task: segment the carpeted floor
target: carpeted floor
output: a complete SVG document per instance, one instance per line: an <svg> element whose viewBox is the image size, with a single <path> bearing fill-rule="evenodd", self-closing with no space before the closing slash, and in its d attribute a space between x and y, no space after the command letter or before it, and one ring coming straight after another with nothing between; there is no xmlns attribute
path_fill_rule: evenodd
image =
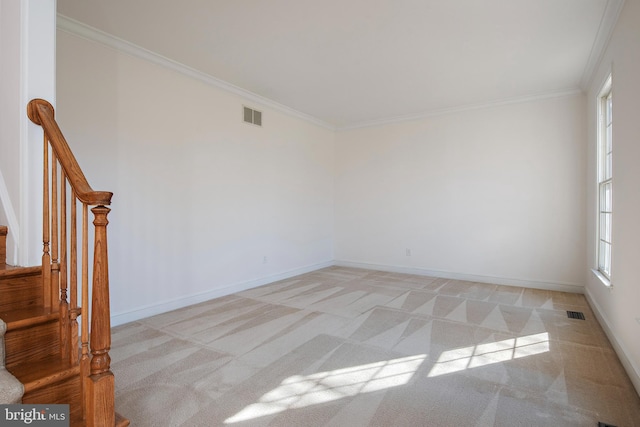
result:
<svg viewBox="0 0 640 427"><path fill-rule="evenodd" d="M587 303L581 295L337 267L333 267L114 328L111 355L116 381L116 410L131 420L133 426L442 426L597 426L598 420L618 426L640 426L640 399ZM568 319L566 310L583 312L586 320Z"/></svg>

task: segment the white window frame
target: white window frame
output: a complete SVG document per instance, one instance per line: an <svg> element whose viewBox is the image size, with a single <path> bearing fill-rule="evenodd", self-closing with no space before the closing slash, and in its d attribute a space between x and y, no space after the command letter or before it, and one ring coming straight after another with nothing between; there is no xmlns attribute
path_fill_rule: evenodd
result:
<svg viewBox="0 0 640 427"><path fill-rule="evenodd" d="M597 174L598 178L597 199L597 232L596 251L597 255L596 262L597 267L596 272L606 286L611 286L612 232L613 215L612 156L613 142L612 121L612 78L609 74L600 92L597 101L598 116L597 149Z"/></svg>

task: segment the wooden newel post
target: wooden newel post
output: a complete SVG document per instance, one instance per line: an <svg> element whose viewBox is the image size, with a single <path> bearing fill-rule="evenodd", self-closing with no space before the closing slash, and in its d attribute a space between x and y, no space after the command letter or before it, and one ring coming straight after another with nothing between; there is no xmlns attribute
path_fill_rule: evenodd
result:
<svg viewBox="0 0 640 427"><path fill-rule="evenodd" d="M104 206L98 206L90 210L94 213L95 239L90 338L91 355L90 368L90 376L86 378L86 389L88 404L86 418L87 426L93 427L104 426L113 426L115 422L115 397L114 376L110 369L110 358L109 353L111 342L108 268L107 247L107 216L111 209Z"/></svg>

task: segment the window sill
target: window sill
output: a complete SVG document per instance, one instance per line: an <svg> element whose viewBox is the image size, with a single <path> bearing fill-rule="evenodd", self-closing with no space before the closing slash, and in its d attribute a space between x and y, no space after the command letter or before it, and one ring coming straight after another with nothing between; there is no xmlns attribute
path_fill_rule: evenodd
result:
<svg viewBox="0 0 640 427"><path fill-rule="evenodd" d="M596 269L591 269L592 273L596 276L603 285L611 290L612 286L611 281L604 276L601 272Z"/></svg>

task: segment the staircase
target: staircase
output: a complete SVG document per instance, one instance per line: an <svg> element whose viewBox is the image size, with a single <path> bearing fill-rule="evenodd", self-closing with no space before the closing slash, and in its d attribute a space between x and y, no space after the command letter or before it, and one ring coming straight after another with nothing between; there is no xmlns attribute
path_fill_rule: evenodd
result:
<svg viewBox="0 0 640 427"><path fill-rule="evenodd" d="M43 250L42 265L34 267L14 267L6 264L6 246L7 226L0 226L0 356L4 356L0 369L0 403L70 404L70 426L108 427L126 427L130 422L115 412L115 385L108 352L111 344L106 229L111 193L93 191L89 186L55 121L53 107L45 100L32 100L28 108L29 119L42 126L44 135L43 200ZM94 216L92 237L94 241L93 268L90 276L88 245L89 237L88 214L91 205ZM91 293L91 308L88 300Z"/></svg>

